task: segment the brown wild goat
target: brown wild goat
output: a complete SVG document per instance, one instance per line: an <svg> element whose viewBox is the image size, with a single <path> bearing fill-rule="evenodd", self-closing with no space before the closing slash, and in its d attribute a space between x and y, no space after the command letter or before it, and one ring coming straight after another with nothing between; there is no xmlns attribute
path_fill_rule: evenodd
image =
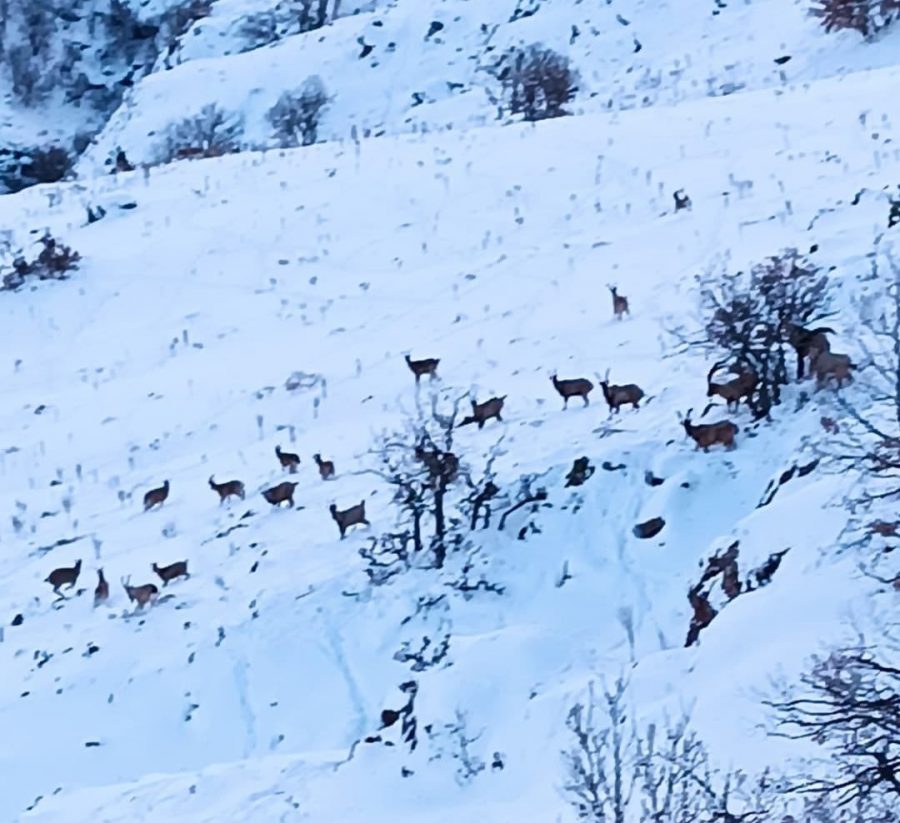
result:
<svg viewBox="0 0 900 823"><path fill-rule="evenodd" d="M187 579L191 576L188 572L188 565L187 561L177 561L167 566L161 567L155 562L152 565L152 569L162 581L164 586L170 581L182 577Z"/></svg>
<svg viewBox="0 0 900 823"><path fill-rule="evenodd" d="M334 478L335 474L335 466L332 460L322 460L321 455L317 453L312 456L318 468L322 480L326 480Z"/></svg>
<svg viewBox="0 0 900 823"><path fill-rule="evenodd" d="M697 448L702 448L706 453L711 445L721 444L729 450L735 449L735 435L739 430L738 426L729 421L723 421L716 423L694 425L689 418L693 410L689 410L681 422L686 433L694 440Z"/></svg>
<svg viewBox="0 0 900 823"><path fill-rule="evenodd" d="M262 491L262 495L268 502L274 506L280 506L280 504L287 501L290 507L294 507L294 501L293 497L297 482L285 481Z"/></svg>
<svg viewBox="0 0 900 823"><path fill-rule="evenodd" d="M222 483L216 483L211 475L209 479L209 486L220 496L220 505L225 502L228 498L233 496L241 499L245 499L245 488L243 483L238 480L233 480Z"/></svg>
<svg viewBox="0 0 900 823"><path fill-rule="evenodd" d="M99 568L97 571L98 575L98 582L94 594L94 605L95 607L107 601L109 597L109 586L104 576L103 569Z"/></svg>
<svg viewBox="0 0 900 823"><path fill-rule="evenodd" d="M436 358L430 358L418 360L412 360L409 354L405 354L405 359L408 366L415 376L416 383L418 384L422 376L428 376L433 380L437 375L437 370L440 360Z"/></svg>
<svg viewBox="0 0 900 823"><path fill-rule="evenodd" d="M472 414L461 421L460 426L462 426L473 423L477 423L479 429L482 429L485 423L492 418L496 418L499 422L503 422L501 413L507 395L500 397L495 397L481 403L471 400Z"/></svg>
<svg viewBox="0 0 900 823"><path fill-rule="evenodd" d="M341 539L343 539L348 528L354 525L370 525L365 514L365 500L343 511L338 510L335 504L332 503L330 507L330 513L337 524L340 532Z"/></svg>
<svg viewBox="0 0 900 823"><path fill-rule="evenodd" d="M564 409L567 408L568 400L572 397L581 397L585 406L589 406L589 401L588 396L594 387L590 380L583 378L558 380L557 375L553 373L551 380L556 390L564 400Z"/></svg>
<svg viewBox="0 0 900 823"><path fill-rule="evenodd" d="M148 603L153 604L158 597L159 591L156 585L151 583L138 586L131 586L129 583L130 577L126 578L121 578L121 582L131 602L136 602L141 610Z"/></svg>
<svg viewBox="0 0 900 823"><path fill-rule="evenodd" d="M830 351L830 344L826 335L830 333L835 333L831 327L820 327L809 330L797 324L784 323L781 330L786 333L789 344L794 348L797 358L797 379L802 380L804 376L804 363L809 358L810 366L820 353Z"/></svg>
<svg viewBox="0 0 900 823"><path fill-rule="evenodd" d="M617 320L621 320L624 314L628 314L630 317L630 311L627 297L618 294L617 287L607 284L612 296L614 314Z"/></svg>
<svg viewBox="0 0 900 823"><path fill-rule="evenodd" d="M639 402L644 396L643 390L635 384L615 385L608 384L609 371L607 371L604 379L599 383L605 399L610 409L610 412L619 412L622 404L631 404L634 410L639 408Z"/></svg>
<svg viewBox="0 0 900 823"><path fill-rule="evenodd" d="M739 376L725 383L715 383L712 378L715 372L724 365L726 361L721 361L714 364L708 374L708 384L707 397L718 396L726 400L726 409L737 411L741 399L749 400L759 383L758 375L751 369L743 370Z"/></svg>
<svg viewBox="0 0 900 823"><path fill-rule="evenodd" d="M428 447L423 443L418 443L414 449L414 457L424 464L428 471L431 483L441 480L448 485L453 483L459 476L459 458L453 453L449 451L442 451L432 444Z"/></svg>
<svg viewBox="0 0 900 823"><path fill-rule="evenodd" d="M162 486L149 491L145 494L143 499L144 511L147 511L155 506L161 506L168 497L170 485L167 479Z"/></svg>
<svg viewBox="0 0 900 823"><path fill-rule="evenodd" d="M276 446L275 453L281 466L289 470L289 473L296 473L298 467L300 463L300 457L296 454L282 451L280 446Z"/></svg>
<svg viewBox="0 0 900 823"><path fill-rule="evenodd" d="M44 582L50 583L56 595L63 596L59 590L61 586L68 585L69 590L74 587L80 574L82 562L80 558L73 567L64 567L55 569L46 577Z"/></svg>
<svg viewBox="0 0 900 823"><path fill-rule="evenodd" d="M820 388L827 384L830 378L835 378L839 389L843 384L844 380L853 381L851 370L854 366L847 354L836 354L829 351L823 351L818 353L816 357L811 364L811 373L816 377L816 389Z"/></svg>

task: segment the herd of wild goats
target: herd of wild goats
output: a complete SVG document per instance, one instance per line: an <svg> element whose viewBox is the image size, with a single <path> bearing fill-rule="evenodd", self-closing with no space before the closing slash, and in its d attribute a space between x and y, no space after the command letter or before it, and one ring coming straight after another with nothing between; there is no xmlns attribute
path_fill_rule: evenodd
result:
<svg viewBox="0 0 900 823"><path fill-rule="evenodd" d="M835 331L828 326L809 330L795 324L785 324L781 331L797 354L797 378L802 381L806 362L818 388L825 386L833 377L839 387L852 379L852 364L848 355L831 352L828 334ZM759 384L759 376L751 369L744 369L735 378L723 383L713 382L713 375L728 362L720 361L710 369L707 379L707 398L719 397L725 400L727 409L737 411L741 400L749 401ZM705 452L714 444L733 450L738 426L729 420L708 424L693 424L690 418L692 409L680 419L687 435ZM611 414L620 412L622 404L638 409L645 392L636 384L610 385L607 377L599 383ZM552 384L563 400L565 410L570 398L580 398L587 407L594 384L587 378L561 379L554 373L551 377ZM501 414L506 396L480 402L471 399L472 413L461 421L460 426L476 423L480 430L491 418L502 422ZM369 526L364 501L340 511L332 502L330 512L338 527L341 539L353 525ZM56 568L45 580L60 598L65 597L59 589L64 585L74 589L81 570L80 558L73 567ZM152 583L132 587L128 578L122 578L121 582L130 601L140 608L155 602L159 596L159 588ZM263 499L278 508L284 503L293 508L296 482L284 481L262 491ZM245 485L238 479L218 484L211 475L207 484L218 495L221 505L233 497L245 499ZM421 378L435 379L440 361L436 358L413 360L407 353L405 360L418 385ZM179 561L162 567L153 562L152 569L165 586L172 580L189 577L187 561ZM169 494L170 485L167 479L162 485L147 492L143 499L144 512L163 505ZM275 454L283 470L295 474L300 464L300 457L276 446ZM627 298L617 293L616 287L609 286L612 296L614 317L619 321L630 312ZM103 570L99 567L94 606L105 603L111 594ZM313 457L323 481L335 478L335 464L316 453ZM426 459L417 449L416 456Z"/></svg>

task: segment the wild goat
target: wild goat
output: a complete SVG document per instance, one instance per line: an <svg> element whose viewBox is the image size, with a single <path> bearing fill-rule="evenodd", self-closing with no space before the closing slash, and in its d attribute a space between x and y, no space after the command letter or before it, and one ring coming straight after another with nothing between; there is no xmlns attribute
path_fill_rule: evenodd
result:
<svg viewBox="0 0 900 823"><path fill-rule="evenodd" d="M853 381L851 370L854 366L847 354L836 354L826 351L818 352L816 357L811 364L811 372L816 378L816 385L817 389L827 384L831 376L836 379L838 387L842 387L844 380Z"/></svg>
<svg viewBox="0 0 900 823"><path fill-rule="evenodd" d="M145 494L143 499L144 511L147 511L155 506L161 506L168 497L170 485L167 479L162 486L149 491Z"/></svg>
<svg viewBox="0 0 900 823"><path fill-rule="evenodd" d="M333 502L330 507L330 513L337 524L340 532L341 539L344 539L347 529L354 525L370 525L365 515L365 502L363 499L360 503L340 512Z"/></svg>
<svg viewBox="0 0 900 823"><path fill-rule="evenodd" d="M695 425L691 423L690 416L693 410L689 410L681 421L686 433L695 441L697 448L702 448L706 453L711 445L721 444L730 450L735 449L735 435L739 430L738 426L729 421L723 421L716 423Z"/></svg>
<svg viewBox="0 0 900 823"><path fill-rule="evenodd" d="M172 580L182 577L189 578L188 567L187 561L177 561L167 566L161 567L155 562L152 565L152 569L162 581L164 586Z"/></svg>
<svg viewBox="0 0 900 823"><path fill-rule="evenodd" d="M289 507L294 507L294 501L293 497L297 482L285 481L277 485L269 488L262 491L262 495L268 502L274 506L278 506L285 501L289 502Z"/></svg>
<svg viewBox="0 0 900 823"><path fill-rule="evenodd" d="M151 583L138 586L131 586L129 583L130 577L126 578L121 578L121 583L127 594L130 602L136 602L141 610L148 602L152 605L158 598L159 591L156 585Z"/></svg>
<svg viewBox="0 0 900 823"><path fill-rule="evenodd" d="M282 451L280 446L276 446L275 453L281 466L289 470L289 473L296 473L298 467L300 463L300 457L296 454Z"/></svg>
<svg viewBox="0 0 900 823"><path fill-rule="evenodd" d="M691 210L691 202L690 198L682 188L672 194L675 202L675 212L683 210Z"/></svg>
<svg viewBox="0 0 900 823"><path fill-rule="evenodd" d="M804 376L804 364L808 357L811 363L823 352L830 352L830 343L826 335L830 333L835 333L831 327L819 327L810 330L794 323L785 323L782 327L782 331L786 333L788 342L796 352L797 360L797 379L802 380Z"/></svg>
<svg viewBox="0 0 900 823"><path fill-rule="evenodd" d="M459 458L453 453L449 451L442 451L433 445L427 449L423 443L418 443L414 449L414 457L426 465L431 482L441 479L447 484L453 484L459 475Z"/></svg>
<svg viewBox="0 0 900 823"><path fill-rule="evenodd" d="M61 597L60 587L64 585L68 585L69 589L74 588L80 573L82 562L80 558L73 567L64 567L53 570L44 581L51 584L54 593Z"/></svg>
<svg viewBox="0 0 900 823"><path fill-rule="evenodd" d="M568 400L572 397L581 397L585 406L589 406L589 401L588 396L594 387L590 380L583 378L558 380L557 375L553 373L551 380L556 390L564 400L564 409L567 408Z"/></svg>
<svg viewBox="0 0 900 823"><path fill-rule="evenodd" d="M437 370L440 360L436 358L430 358L418 360L412 360L409 354L405 354L405 359L408 366L415 376L416 383L418 384L421 377L426 375L433 380L437 375Z"/></svg>
<svg viewBox="0 0 900 823"><path fill-rule="evenodd" d="M312 456L318 468L322 480L326 480L334 478L335 474L335 466L332 460L322 460L321 455L317 453Z"/></svg>
<svg viewBox="0 0 900 823"><path fill-rule="evenodd" d="M94 605L95 607L107 601L109 597L109 586L104 576L103 569L99 568L97 571L98 575L98 582L94 594Z"/></svg>
<svg viewBox="0 0 900 823"><path fill-rule="evenodd" d="M503 422L501 413L507 395L500 397L495 397L481 403L471 400L472 414L463 419L459 425L462 426L473 423L477 423L479 429L482 429L486 422L495 417L499 422Z"/></svg>
<svg viewBox="0 0 900 823"><path fill-rule="evenodd" d="M726 406L729 410L733 408L736 412L742 398L749 400L759 383L759 378L755 371L748 369L740 373L739 376L725 383L715 383L712 378L715 372L724 365L726 361L719 361L713 365L708 374L708 384L707 397L718 396L726 400Z"/></svg>
<svg viewBox="0 0 900 823"><path fill-rule="evenodd" d="M618 294L617 287L607 284L612 296L614 314L617 320L621 320L624 314L628 314L630 317L630 311L627 297Z"/></svg>
<svg viewBox="0 0 900 823"><path fill-rule="evenodd" d="M635 410L639 407L639 402L644 396L643 390L635 384L615 385L608 384L609 371L607 370L604 380L600 381L600 387L611 412L619 413L621 404L631 404Z"/></svg>
<svg viewBox="0 0 900 823"><path fill-rule="evenodd" d="M228 498L233 496L241 499L245 499L245 488L243 483L238 480L233 480L222 483L216 483L211 475L209 479L209 486L220 496L220 505L225 502Z"/></svg>

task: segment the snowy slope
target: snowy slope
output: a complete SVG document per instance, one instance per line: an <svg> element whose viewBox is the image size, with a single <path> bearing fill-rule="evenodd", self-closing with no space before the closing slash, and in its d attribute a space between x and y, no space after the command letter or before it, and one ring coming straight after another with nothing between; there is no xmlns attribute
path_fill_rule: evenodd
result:
<svg viewBox="0 0 900 823"><path fill-rule="evenodd" d="M696 316L695 275L726 256L735 269L794 245L833 271L841 348L857 355L847 308L855 295L873 291L866 256L888 217L882 188L895 185L899 158L890 137L900 104L883 92L899 81L888 38L866 53L849 41L825 41L796 55L811 81L770 88L769 56L736 60L745 90L722 97L663 73L653 107L603 113L608 98L625 110L636 78L613 65L580 116L528 126L489 127L489 108L447 109L452 131L408 134L401 68L376 72L345 110L336 97L330 136L345 136L352 122L390 135L287 152L251 153L122 175L90 177L111 146L124 145L137 161L170 115L211 99L255 117L278 92L278 67L318 65L316 52L298 39L237 57L207 53L143 82L85 161L80 181L0 198L0 223L26 244L31 232L50 227L85 258L71 280L0 297L7 356L0 368L0 593L4 630L0 651L0 819L41 820L350 820L573 820L560 791L565 713L590 680L630 672L641 718L692 708L695 724L717 756L752 771L783 757L783 743L764 737L759 696L778 672L795 677L809 655L870 609L870 588L851 557L832 551L848 518L840 503L852 479L818 472L783 486L768 507L756 508L771 479L815 454L833 397L796 385L770 424L753 424L742 410L737 450L695 453L675 413L704 406L706 359L680 352L662 328ZM416 390L402 357L440 356L441 387L451 396L507 394L504 422L460 431L458 447L475 465L501 440L496 476L513 491L523 473L539 474L550 495L525 540L515 539L527 516L478 535L485 575L505 588L465 599L447 587L463 560L454 556L445 573L414 569L383 588L368 587L358 549L395 522L390 489L371 470L377 432L399 428L431 389ZM704 558L738 538L743 571L790 547L773 584L730 603L693 649L682 649L690 614L686 594ZM643 385L649 401L611 423L601 400L563 412L548 377L602 374L609 367L615 380ZM463 55L478 51L476 3L385 7L382 38L422 50L417 32L440 12L462 28ZM189 558L192 575L146 616L132 616L118 579L151 580L150 563ZM420 747L352 745L378 729L380 710L401 705L400 683L416 679ZM272 452L277 443L302 454L296 510L272 511L257 492L283 476ZM485 771L460 786L448 731L462 711ZM404 645L447 635L451 645L443 663L422 673L395 658ZM372 527L339 541L327 508L366 500ZM44 576L83 558L79 595L55 606ZM373 19L359 14L315 36L335 59ZM555 1L504 31L555 17L546 39L586 9ZM243 478L248 500L220 508L206 482ZM626 12L666 41L677 3L649 18L638 3ZM584 454L598 471L577 494L563 487L565 471ZM114 589L110 606L91 609L95 567L103 565ZM141 513L141 495L167 478L173 493L161 511ZM744 26L762 4L726 8L707 25ZM325 376L325 388L289 393L283 383L294 370ZM721 38L696 75L721 71L734 42ZM632 317L613 321L607 282L629 295ZM317 450L336 461L338 479L323 485L310 458ZM638 541L631 528L654 515L667 521L658 539ZM694 210L672 215L672 192L685 186ZM757 23L752 32L772 48L782 35ZM808 40L817 37L798 5L794 22ZM101 222L83 226L87 205L108 210ZM417 613L419 598L442 596L439 606ZM335 76L352 87L349 66L334 62ZM643 482L646 469L666 480L657 488ZM436 95L430 126L448 98ZM631 28L606 26L630 43ZM633 649L622 625L634 621Z"/></svg>

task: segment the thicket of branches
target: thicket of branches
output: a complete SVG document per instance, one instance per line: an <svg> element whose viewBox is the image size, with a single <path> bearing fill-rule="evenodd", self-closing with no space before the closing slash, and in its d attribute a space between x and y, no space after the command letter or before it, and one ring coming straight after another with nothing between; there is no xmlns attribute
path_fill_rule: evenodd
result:
<svg viewBox="0 0 900 823"><path fill-rule="evenodd" d="M78 268L80 254L48 233L40 239L41 249L36 258L30 259L21 251L13 254L11 270L2 275L2 289L15 290L24 284L29 277L35 277L42 280L51 279L67 279L69 272ZM12 254L8 247L7 254Z"/></svg>
<svg viewBox="0 0 900 823"><path fill-rule="evenodd" d="M826 275L794 249L789 249L758 264L746 272L709 272L699 279L701 307L704 315L705 335L700 345L713 347L727 357L736 373L750 369L759 376L759 387L749 402L757 418L767 417L772 406L781 402L781 388L789 382L786 328L791 323L805 325L826 313L829 302L828 280Z"/></svg>
<svg viewBox="0 0 900 823"><path fill-rule="evenodd" d="M241 115L227 112L215 104L207 104L198 114L186 118L169 126L163 141L157 148L155 162L162 163L192 157L215 157L240 151L244 125Z"/></svg>
<svg viewBox="0 0 900 823"><path fill-rule="evenodd" d="M900 264L891 247L881 248L880 241L871 257L874 280L885 284L883 289L874 291L854 307L859 320L857 344L862 351L865 368L859 373L853 397L840 396L836 399L844 413L840 425L835 425L824 447L828 457L835 461L841 471L854 470L864 479L864 489L852 502L855 508L866 511L874 504L882 501L893 503L900 497ZM900 519L895 518L893 525L895 534L900 525Z"/></svg>
<svg viewBox="0 0 900 823"><path fill-rule="evenodd" d="M443 568L448 553L465 548L467 535L476 528L482 510L501 491L494 483L492 470L495 454L490 454L477 474L471 465L459 456L454 447L455 430L460 422L461 398L450 400L433 394L428 411L420 408L417 417L410 419L403 430L382 435L374 450L378 465L373 471L393 489L398 515L397 528L372 540L371 545L360 552L369 563L368 574L372 582L383 582L428 555L430 564L437 569Z"/></svg>
<svg viewBox="0 0 900 823"><path fill-rule="evenodd" d="M323 27L336 18L340 12L341 0L282 0L272 8L249 15L240 22L240 34L244 43L244 50L249 50L273 43L287 36L309 32Z"/></svg>
<svg viewBox="0 0 900 823"><path fill-rule="evenodd" d="M317 141L320 118L322 112L328 104L329 100L325 87L320 77L313 75L308 78L298 90L284 92L268 113L267 118L273 128L274 136L284 148L312 145Z"/></svg>
<svg viewBox="0 0 900 823"><path fill-rule="evenodd" d="M894 22L900 17L900 0L815 0L809 13L820 20L822 26L828 32L843 30L853 30L859 32L864 38L869 39Z"/></svg>
<svg viewBox="0 0 900 823"><path fill-rule="evenodd" d="M579 74L571 65L567 57L538 43L519 48L505 55L494 69L502 87L502 96L506 107L510 114L521 114L526 121L535 121L562 116L568 113L564 107L575 98L579 81Z"/></svg>
<svg viewBox="0 0 900 823"><path fill-rule="evenodd" d="M600 694L590 684L586 701L576 703L569 711L566 723L572 742L562 754L565 773L564 792L580 820L592 823L624 823L638 820L648 823L698 823L714 820L729 821L763 821L768 795L774 785L767 775L755 782L736 772L721 771L715 768L704 745L692 730L686 717L665 729L652 724L640 729L631 714L626 683L620 678L612 687L604 688Z"/></svg>
<svg viewBox="0 0 900 823"><path fill-rule="evenodd" d="M776 712L778 734L788 739L809 741L823 748L823 758L810 773L794 781L790 790L808 798L810 808L830 811L834 820L877 821L884 823L900 820L900 665L896 640L890 643L890 629L879 650L857 648L838 651L814 661L812 668L802 679L801 686L769 704Z"/></svg>

